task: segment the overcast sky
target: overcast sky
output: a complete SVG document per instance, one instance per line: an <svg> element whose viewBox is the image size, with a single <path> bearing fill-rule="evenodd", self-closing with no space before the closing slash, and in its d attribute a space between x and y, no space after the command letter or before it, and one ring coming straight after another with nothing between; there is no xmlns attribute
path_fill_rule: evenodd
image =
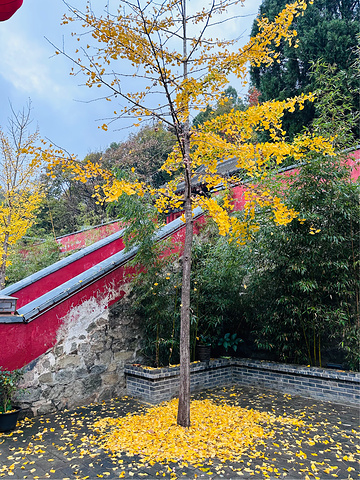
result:
<svg viewBox="0 0 360 480"><path fill-rule="evenodd" d="M120 122L111 126L107 132L97 127L105 122L98 121L107 117L110 102L102 101L90 102L94 97L93 90L81 85L83 78L69 76L71 62L64 57L54 54L54 49L45 38L60 47L64 45L71 52L72 42L70 34L72 26L61 26L61 17L68 10L62 0L24 0L23 6L8 20L0 23L0 89L1 95L0 124L5 130L10 112L10 101L15 111L23 108L30 98L33 106L32 115L34 128L38 125L42 138L48 138L54 143L83 158L87 153L104 149L112 142L125 140L129 133ZM230 38L241 34L245 44L250 34L252 24L262 0L246 0L243 8L238 7L242 18L237 19L232 25L227 24L226 31ZM71 4L82 9L87 3L83 0L74 0ZM93 0L93 4L99 6L106 5L106 0ZM202 7L204 2L196 1ZM117 0L111 0L114 5Z"/></svg>

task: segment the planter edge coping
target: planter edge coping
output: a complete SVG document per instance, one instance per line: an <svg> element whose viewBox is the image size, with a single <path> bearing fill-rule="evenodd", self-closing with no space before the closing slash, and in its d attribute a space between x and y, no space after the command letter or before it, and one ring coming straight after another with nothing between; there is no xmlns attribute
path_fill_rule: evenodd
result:
<svg viewBox="0 0 360 480"><path fill-rule="evenodd" d="M256 370L261 369L289 375L293 374L296 375L310 377L317 377L321 379L338 380L351 383L360 384L360 372L338 370L316 367L308 367L304 365L288 364L283 364L266 360L239 359L233 358L229 359L222 358L212 359L208 362L202 362L198 361L190 364L190 372L194 372L229 367L245 367ZM125 374L131 375L152 380L169 377L178 376L180 372L180 366L178 365L167 367L153 368L140 365L126 364L124 369Z"/></svg>
<svg viewBox="0 0 360 480"><path fill-rule="evenodd" d="M125 374L134 375L143 378L147 378L152 380L169 377L176 376L180 375L180 366L178 365L156 368L149 367L141 365L126 364L124 368ZM195 361L190 364L190 371L194 372L226 367L231 367L232 363L230 359L223 359L212 359L208 362Z"/></svg>

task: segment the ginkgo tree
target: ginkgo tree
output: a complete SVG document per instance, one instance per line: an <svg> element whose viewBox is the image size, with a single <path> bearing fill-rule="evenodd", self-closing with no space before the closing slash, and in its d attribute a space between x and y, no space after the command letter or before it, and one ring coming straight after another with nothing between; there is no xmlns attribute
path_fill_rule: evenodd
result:
<svg viewBox="0 0 360 480"><path fill-rule="evenodd" d="M40 170L50 159L53 151L45 146L45 142L41 140L38 129L31 133L29 129L31 122L31 103L17 113L12 108L12 114L10 118L7 132L0 127L0 288L4 288L6 273L6 268L9 264L9 255L13 246L24 236L36 219L36 212L44 197L45 193L39 180Z"/></svg>
<svg viewBox="0 0 360 480"><path fill-rule="evenodd" d="M241 111L232 111L211 120L196 128L191 128L190 117L210 105L225 103L227 99L222 93L228 84L229 75L237 77L239 84L245 84L248 65L270 65L277 60L273 46L283 40L296 43L296 32L291 29L292 20L306 10L306 1L300 0L288 5L271 23L265 18L258 19L259 33L244 46L239 48L236 40L224 40L211 37L211 29L220 27L224 31L227 22L241 15L241 0L212 0L207 6L203 3L198 12L189 9L191 1L185 0L156 1L120 0L118 12L97 16L89 3L84 12L73 9L64 18L64 24L78 20L84 29L74 34L80 46L73 55L63 49L56 52L67 56L74 62L72 70L73 75L85 73L87 87L101 87L105 89L104 98L110 102L120 100L111 117L102 127L105 131L113 121L133 117L135 126L146 120L161 122L175 133L177 142L173 150L161 168L174 176L165 186L156 189L137 180L131 181L119 178L94 163L80 164L73 160L64 160L64 168L70 168L76 177L85 181L92 176L101 175L106 182L98 189L99 197L110 203L123 195L151 195L159 213L178 208L184 209L185 237L182 258L181 328L180 337L180 384L177 423L185 427L190 426L190 355L189 340L190 318L190 279L193 230L193 209L199 205L215 219L221 235L226 235L240 243L245 243L256 228L255 209L257 204L268 205L275 222L284 224L296 217L297 213L285 206L280 197L261 185L271 168L290 156L297 160L311 150L331 152L331 146L324 138L306 135L296 138L292 144L287 143L281 123L283 112L303 108L305 102L314 100L312 93L280 102L269 102ZM232 206L230 196L225 196L221 207L215 197L195 196L192 183L195 173L199 182L207 184L209 191L221 183L226 191L231 185L231 179L222 178L218 171L218 164L230 158L237 158L237 167L254 179L253 186L248 184L247 202L243 221L231 215ZM256 132L266 132L267 141L256 142ZM132 78L133 90L124 88L125 79ZM184 188L178 189L179 182L183 182ZM201 166L201 174L196 173Z"/></svg>

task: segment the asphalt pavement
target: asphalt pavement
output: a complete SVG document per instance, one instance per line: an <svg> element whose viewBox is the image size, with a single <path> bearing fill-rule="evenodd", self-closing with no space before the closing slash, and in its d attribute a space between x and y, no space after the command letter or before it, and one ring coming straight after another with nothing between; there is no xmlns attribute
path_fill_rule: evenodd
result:
<svg viewBox="0 0 360 480"><path fill-rule="evenodd" d="M303 419L303 428L288 427L276 429L273 438L266 438L263 443L248 449L238 462L220 462L215 457L200 464L189 464L173 461L162 463L142 463L140 457L122 452L111 452L93 445L92 449L84 451L82 437L92 435L96 440L96 432L93 426L95 421L105 417L114 417L145 413L150 406L129 397L118 398L106 403L90 405L74 409L20 421L15 431L0 434L0 478L11 479L97 479L102 478L110 480L119 478L134 479L193 479L197 478L220 479L235 479L285 478L289 480L298 479L360 479L360 428L359 409L352 406L339 405L252 387L232 386L209 390L193 395L194 399L208 398L216 402L224 402L244 408L270 412L278 416L291 416Z"/></svg>

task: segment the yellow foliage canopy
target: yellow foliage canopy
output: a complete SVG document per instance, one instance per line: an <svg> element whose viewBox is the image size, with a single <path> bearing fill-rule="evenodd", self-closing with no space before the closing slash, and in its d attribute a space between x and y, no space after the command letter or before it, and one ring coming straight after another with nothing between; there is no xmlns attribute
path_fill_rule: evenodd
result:
<svg viewBox="0 0 360 480"><path fill-rule="evenodd" d="M310 151L332 154L332 143L321 137L304 135L289 143L282 128L283 113L303 108L305 102L315 101L312 93L277 102L268 102L249 108L245 111L232 111L209 121L187 134L183 128L189 121L190 113L204 108L208 103L225 102L222 94L230 73L236 76L241 84L246 84L247 64L268 65L278 60L274 46L283 41L298 44L297 33L291 26L294 18L304 13L307 1L299 0L287 5L272 22L265 18L258 19L259 31L244 47L236 48L236 41L205 37L212 21L216 22L221 14L226 14L229 2L216 2L196 13L186 16L185 3L172 0L160 4L150 1L144 6L136 2L125 2L117 14L97 17L89 5L84 13L74 11L74 16L64 16L64 24L78 19L83 27L90 32L95 44L84 47L85 55L72 60L87 77L87 86L107 87L110 93L106 98L111 101L117 95L126 101L118 116L132 115L137 125L150 117L171 125L177 136L178 142L161 169L173 175L173 180L163 187L156 190L140 182L119 180L98 165L89 164L83 165L67 162L66 167L72 170L77 179L85 181L92 176L102 175L106 183L97 189L101 201L111 202L123 195L152 195L159 213L183 207L185 196L177 187L183 181L188 185L196 175L198 183L206 183L209 190L222 185L229 192L232 182L218 174L218 166L226 160L236 158L238 168L255 182L247 185L257 193L247 196L249 203L246 208L244 222L232 217L230 197L225 198L223 207L215 199L192 195L192 209L200 205L215 219L221 235L228 235L243 244L258 227L254 221L256 205L268 206L272 211L274 221L280 224L288 223L297 216L296 212L286 207L279 196L261 190L261 181L268 176L270 166L279 165L291 155L296 162ZM134 83L136 89L136 78L141 78L141 90L125 92L121 87L121 73L115 73L117 62L121 72L124 60L133 69ZM165 102L154 107L152 102L147 100L151 94L158 92L160 86L163 90ZM269 140L263 143L258 140L258 132L265 133ZM185 160L186 143L192 158ZM240 6L241 0L230 4ZM202 174L198 174L198 168L202 166ZM82 36L77 34L77 39L81 42ZM188 47L184 51L184 40ZM107 123L100 128L107 129Z"/></svg>
<svg viewBox="0 0 360 480"><path fill-rule="evenodd" d="M7 136L0 127L0 284L3 285L5 280L5 270L9 263L8 256L13 245L17 243L36 220L36 212L45 195L38 177L44 162L50 162L54 152L50 149L43 148L43 143L40 139L38 132L27 134L27 128L29 121L28 115L23 112L14 118Z"/></svg>
<svg viewBox="0 0 360 480"><path fill-rule="evenodd" d="M123 113L132 113L135 117L152 116L162 111L149 107L144 100L152 91L156 91L159 85L164 87L168 101L174 103L173 119L180 123L186 121L191 110L203 108L206 104L219 100L222 92L228 81L228 74L234 74L244 82L248 63L268 65L277 60L277 54L273 48L273 44L277 45L282 41L297 43L296 31L291 29L292 19L302 14L306 8L306 0L297 0L290 4L271 22L265 18L259 19L259 32L244 47L236 49L236 40L224 40L217 38L205 37L211 19L218 19L222 14L227 15L229 6L240 6L244 0L236 0L232 2L214 2L212 6L193 13L186 18L189 53L185 58L179 26L183 24L183 8L178 1L171 0L160 4L151 1L144 5L139 2L124 2L117 14L97 17L89 5L84 13L75 10L73 16L64 16L63 24L77 20L81 21L82 27L89 31L97 46L87 44L84 48L85 56L73 59L87 77L87 86L92 87L108 86L111 92L109 99L115 93L127 99L131 106L122 108ZM149 81L147 86L139 91L123 92L119 86L119 76L115 75L109 79L109 72L113 73L117 61L121 62L128 61L135 71L134 77L140 77ZM188 63L188 75L184 78L183 71L184 62ZM176 48L175 43L180 39L180 48ZM192 27L197 36L190 33ZM101 128L108 129L105 123ZM79 34L76 39L82 40Z"/></svg>
<svg viewBox="0 0 360 480"><path fill-rule="evenodd" d="M255 219L255 211L258 206L271 208L274 221L280 225L287 224L297 217L298 213L284 204L280 194L275 194L261 184L270 175L272 167L281 165L284 160L291 156L296 161L303 159L309 151L334 154L331 140L309 134L297 137L292 143L288 142L282 127L282 118L285 111L293 111L294 107L302 108L305 101L315 101L312 93L283 101L274 101L251 107L244 111L234 111L210 120L191 132L191 178L206 185L209 190L214 189L221 185L227 193L222 199L222 206L215 197L193 196L192 201L193 208L200 206L212 217L217 224L221 235L227 235L241 244L246 242L258 228ZM142 182L116 179L110 171L102 169L100 165L91 163L81 164L68 161L64 167L70 169L76 178L82 181L94 176L101 176L106 182L97 188L98 197L101 201L112 202L118 200L123 194L143 196L147 193L153 197L157 210L161 213L182 207L184 200L184 193L177 187L184 179L182 150L177 144L161 168L175 177L164 186L156 189ZM218 168L221 163L232 158L237 158L237 168L252 181L247 183L246 203L244 211L244 219L240 220L232 215L231 188L234 180L218 174ZM268 132L270 139L266 142L257 141L258 132Z"/></svg>

